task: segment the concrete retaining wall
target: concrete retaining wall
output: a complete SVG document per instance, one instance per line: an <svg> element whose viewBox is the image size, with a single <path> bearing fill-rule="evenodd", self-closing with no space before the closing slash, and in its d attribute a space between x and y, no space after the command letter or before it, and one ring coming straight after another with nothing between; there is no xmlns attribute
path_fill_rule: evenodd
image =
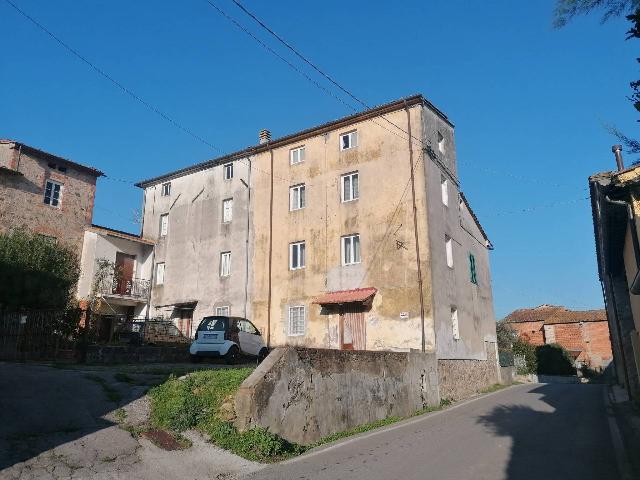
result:
<svg viewBox="0 0 640 480"><path fill-rule="evenodd" d="M132 363L149 363L182 362L189 361L189 354L188 347L135 346L107 346L93 345L87 347L86 358L87 363L109 364Z"/></svg>
<svg viewBox="0 0 640 480"><path fill-rule="evenodd" d="M455 401L461 400L469 397L486 387L499 383L499 378L498 365L496 355L495 343L491 342L485 342L485 346L487 354L487 360L466 360L462 359L448 360L438 360L438 373L440 384L440 398Z"/></svg>
<svg viewBox="0 0 640 480"><path fill-rule="evenodd" d="M282 347L273 351L261 365L243 382L236 396L236 426L241 430L257 426L262 426L290 441L303 444L309 444L327 435L391 416L407 416L427 406L439 404L437 381L437 365L435 354L414 352L348 351Z"/></svg>

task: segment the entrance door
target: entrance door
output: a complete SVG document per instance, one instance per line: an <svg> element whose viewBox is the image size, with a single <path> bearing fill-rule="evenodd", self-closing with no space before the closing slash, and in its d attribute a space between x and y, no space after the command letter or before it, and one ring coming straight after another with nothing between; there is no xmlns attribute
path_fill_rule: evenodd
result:
<svg viewBox="0 0 640 480"><path fill-rule="evenodd" d="M341 349L346 350L366 350L366 327L363 308L360 304L342 306L340 314L340 341Z"/></svg>
<svg viewBox="0 0 640 480"><path fill-rule="evenodd" d="M135 256L117 252L116 255L116 271L118 275L114 284L114 291L113 293L121 295L131 295L132 291L132 284L135 261Z"/></svg>
<svg viewBox="0 0 640 480"><path fill-rule="evenodd" d="M193 309L181 309L180 311L179 330L182 335L187 338L192 338L193 334L192 330L193 328Z"/></svg>

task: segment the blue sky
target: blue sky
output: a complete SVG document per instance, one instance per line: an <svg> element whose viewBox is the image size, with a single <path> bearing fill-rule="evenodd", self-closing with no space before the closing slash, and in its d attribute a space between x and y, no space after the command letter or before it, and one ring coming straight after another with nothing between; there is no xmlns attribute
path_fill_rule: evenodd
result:
<svg viewBox="0 0 640 480"><path fill-rule="evenodd" d="M455 122L459 167L463 189L496 248L491 255L496 316L501 317L516 308L549 303L578 308L598 308L603 302L597 275L587 176L615 167L610 147L614 140L602 126L609 122L636 136L636 116L628 99L628 82L636 78L637 45L623 39L628 24L620 19L600 25L598 15L578 18L560 31L550 27L554 1L518 2L504 0L473 2L458 0L384 2L327 0L321 3L245 0L248 8L371 106L420 91ZM214 150L181 132L114 87L0 0L0 39L4 48L0 72L0 137L12 138L101 169L114 178L138 181L257 143L257 131L266 127L277 137L352 113L349 109L297 74L226 20L203 0L170 1L12 1L124 85L218 148ZM94 223L138 232L131 218L141 202L141 191L126 182L100 179L96 201ZM230 0L212 0L303 70L304 66L257 28Z"/></svg>

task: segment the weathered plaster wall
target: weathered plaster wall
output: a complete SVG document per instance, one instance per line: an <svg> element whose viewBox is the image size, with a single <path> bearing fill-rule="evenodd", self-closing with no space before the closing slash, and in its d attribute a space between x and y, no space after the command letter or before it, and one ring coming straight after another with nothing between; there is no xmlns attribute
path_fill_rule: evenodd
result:
<svg viewBox="0 0 640 480"><path fill-rule="evenodd" d="M489 252L484 243L483 236L465 205L459 201L459 192L453 127L428 109L423 108L424 143L432 148L431 155L425 154L423 167L427 181L427 211L429 227L430 280L433 288L433 301L438 358L486 360L484 342L496 340L489 258ZM447 265L445 236L452 238L453 252L453 268ZM474 254L478 284L470 282L469 253ZM453 339L452 308L457 308L460 339ZM448 182L448 205L443 204L441 181L443 176ZM438 131L444 138L444 153L439 150L437 140Z"/></svg>
<svg viewBox="0 0 640 480"><path fill-rule="evenodd" d="M277 348L242 384L236 396L236 425L241 429L261 426L291 441L303 444L309 444L327 435L391 416L407 416L427 406L439 404L436 361L434 353L406 352L381 352L365 351L355 352L331 350L299 349L289 348Z"/></svg>
<svg viewBox="0 0 640 480"><path fill-rule="evenodd" d="M85 227L91 225L95 193L96 177L68 166L65 173L47 167L49 161L34 154L22 151L18 169L22 175L13 175L0 172L0 233L18 227L25 227L40 234L55 237L58 241L71 247L80 258ZM53 207L43 203L45 185L48 178L63 184L60 207ZM2 143L0 147L0 156L7 162L12 161L12 167L17 167L17 150L11 148L13 144Z"/></svg>
<svg viewBox="0 0 640 480"><path fill-rule="evenodd" d="M248 235L249 189L242 181L250 186L251 182L247 159L233 162L234 174L231 180L224 180L222 165L199 171L171 180L171 196L161 196L161 183L147 187L145 193L143 236L157 241L154 263L165 262L165 279L163 285L154 284L152 288L151 314L168 318L179 318L179 312L172 305L187 302L197 302L193 317L195 326L205 316L215 314L216 306L229 306L232 315L245 316L245 287L250 287L247 277L247 249L252 250L252 241ZM220 277L220 253L231 251L231 274L227 277ZM223 199L233 198L233 215L231 223L223 223ZM160 238L160 215L169 213L168 234ZM250 316L250 305L247 304L246 316Z"/></svg>
<svg viewBox="0 0 640 480"><path fill-rule="evenodd" d="M273 150L274 175L273 184L273 234L271 332L271 345L300 345L323 348L338 348L338 315L328 313L312 303L314 298L326 292L364 287L378 288L371 310L366 313L366 348L377 350L407 350L421 347L420 306L410 188L403 196L410 174L408 140L402 132L389 133L390 126L381 118L359 123ZM255 288L252 303L255 323L263 330L267 329L269 274L268 266L269 234L270 179L268 175L256 175L254 213L255 248L253 257ZM436 348L430 310L430 283L428 279L427 223L425 215L419 215L418 222L424 280L426 349ZM359 233L362 264L341 266L341 236ZM301 336L288 336L288 306L305 305L307 314L306 332ZM359 200L341 203L340 186L341 174L359 171ZM289 270L289 243L305 240L306 244L306 268L298 270ZM300 210L289 212L289 187L301 183L306 185L306 207ZM420 212L426 211L424 175L416 168L416 202ZM358 130L358 147L340 152L339 135L352 130ZM305 162L290 166L289 149L303 145L306 151ZM421 106L410 108L414 137L421 136ZM407 115L403 109L386 115L388 120L407 130ZM258 155L256 166L266 172L270 171L270 154L266 152ZM422 158L421 145L414 141L414 162L419 163ZM401 319L401 312L406 312L408 318Z"/></svg>
<svg viewBox="0 0 640 480"><path fill-rule="evenodd" d="M440 392L440 398L456 401L467 398L485 388L499 382L499 368L496 355L496 344L493 342L486 342L486 360L456 360L438 359L438 373Z"/></svg>

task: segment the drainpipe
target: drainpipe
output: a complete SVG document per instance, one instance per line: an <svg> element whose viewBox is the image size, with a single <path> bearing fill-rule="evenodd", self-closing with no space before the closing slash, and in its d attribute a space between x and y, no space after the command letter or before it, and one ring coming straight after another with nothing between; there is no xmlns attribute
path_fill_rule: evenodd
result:
<svg viewBox="0 0 640 480"><path fill-rule="evenodd" d="M621 357L622 364L622 368L624 373L625 379L625 386L630 399L632 394L630 387L629 378L627 367L626 356L624 351L624 347L618 310L615 291L615 287L612 276L610 273L608 276L611 287L611 291L613 303L613 308L615 316L615 320L618 333L618 338Z"/></svg>
<svg viewBox="0 0 640 480"><path fill-rule="evenodd" d="M244 318L247 318L248 291L249 279L249 253L250 231L250 223L251 201L251 173L252 167L251 158L249 157L247 158L249 165L248 176L248 180L246 185L248 192L247 215L247 225L245 247L246 253L245 284L244 316Z"/></svg>
<svg viewBox="0 0 640 480"><path fill-rule="evenodd" d="M413 217L416 255L416 259L418 279L420 307L421 329L421 346L422 352L426 352L425 327L424 300L423 295L423 284L421 266L417 217L417 211L415 195L415 186L413 152L411 126L410 112L405 100L405 110L407 115L408 127L408 138L410 175L412 196Z"/></svg>
<svg viewBox="0 0 640 480"><path fill-rule="evenodd" d="M271 323L272 284L272 248L273 226L273 170L274 166L273 151L274 150L270 149L270 194L269 217L269 246L268 269L268 289L267 322L267 348L271 347L270 341Z"/></svg>

